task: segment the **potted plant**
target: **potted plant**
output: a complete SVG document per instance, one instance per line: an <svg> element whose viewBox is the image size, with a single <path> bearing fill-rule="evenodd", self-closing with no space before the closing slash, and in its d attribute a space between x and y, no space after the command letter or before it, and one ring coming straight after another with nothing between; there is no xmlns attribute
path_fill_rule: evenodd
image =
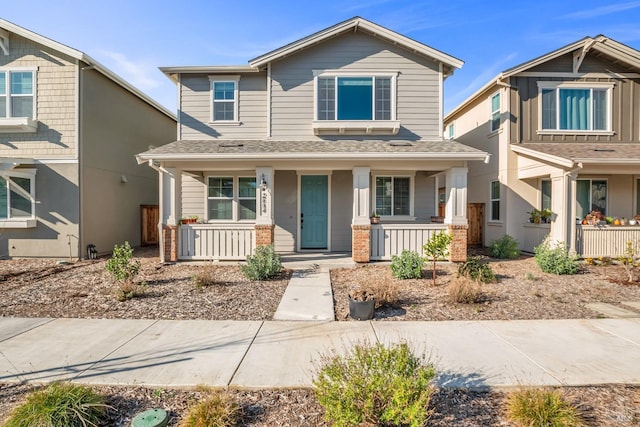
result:
<svg viewBox="0 0 640 427"><path fill-rule="evenodd" d="M374 210L370 216L371 224L378 224L380 221L380 215Z"/></svg>
<svg viewBox="0 0 640 427"><path fill-rule="evenodd" d="M374 293L367 289L361 287L357 287L349 291L348 295L349 297L349 316L354 319L359 320L369 320L373 318L376 302Z"/></svg>
<svg viewBox="0 0 640 427"><path fill-rule="evenodd" d="M529 222L532 223L539 224L541 221L541 211L540 211L535 208L533 208L530 212L526 212L529 214Z"/></svg>
<svg viewBox="0 0 640 427"><path fill-rule="evenodd" d="M541 222L546 224L551 222L551 218L553 214L553 213L550 209L546 208L540 211Z"/></svg>

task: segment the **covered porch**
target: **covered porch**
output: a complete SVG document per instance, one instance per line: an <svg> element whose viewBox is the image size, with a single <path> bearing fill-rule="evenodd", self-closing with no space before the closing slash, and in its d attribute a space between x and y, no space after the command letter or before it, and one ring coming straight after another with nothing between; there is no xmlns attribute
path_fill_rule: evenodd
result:
<svg viewBox="0 0 640 427"><path fill-rule="evenodd" d="M466 259L467 220L466 215L467 161L486 159L486 154L450 141L395 144L385 141L355 141L311 142L305 151L298 143L275 141L178 141L138 155L139 162L145 162L160 173L160 230L162 234L161 257L165 261L186 260L244 260L259 245L273 244L279 253L317 253L350 252L354 261L386 260L406 249L422 252L422 245L434 233L449 229L454 235L451 254L452 261ZM379 215L379 223L372 224L373 213Z"/></svg>

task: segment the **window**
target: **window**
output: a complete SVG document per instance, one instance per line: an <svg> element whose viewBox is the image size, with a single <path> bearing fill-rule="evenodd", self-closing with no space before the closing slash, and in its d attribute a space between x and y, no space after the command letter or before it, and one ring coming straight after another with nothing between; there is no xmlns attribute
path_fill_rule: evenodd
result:
<svg viewBox="0 0 640 427"><path fill-rule="evenodd" d="M491 110L490 131L492 132L496 131L500 128L501 120L500 94L498 93L491 96Z"/></svg>
<svg viewBox="0 0 640 427"><path fill-rule="evenodd" d="M212 115L211 120L214 122L238 122L238 87L239 77L218 77L214 78L210 77L212 94Z"/></svg>
<svg viewBox="0 0 640 427"><path fill-rule="evenodd" d="M35 170L24 170L22 171L12 171L10 175L0 175L0 224L5 221L33 219L35 216L34 212L35 210Z"/></svg>
<svg viewBox="0 0 640 427"><path fill-rule="evenodd" d="M208 192L207 196L208 210L208 220L224 220L228 221L249 220L256 220L256 177L208 177Z"/></svg>
<svg viewBox="0 0 640 427"><path fill-rule="evenodd" d="M591 87L564 84L557 84L546 82L539 82L541 98L540 117L540 125L542 130L576 131L610 131L610 114L609 101L612 84L602 84Z"/></svg>
<svg viewBox="0 0 640 427"><path fill-rule="evenodd" d="M389 76L322 76L317 78L317 120L393 120L394 113L392 99L393 95L392 86L393 77Z"/></svg>
<svg viewBox="0 0 640 427"><path fill-rule="evenodd" d="M407 216L411 215L411 177L379 176L375 178L376 188L376 197L375 201L376 211L379 215L388 216Z"/></svg>
<svg viewBox="0 0 640 427"><path fill-rule="evenodd" d="M500 181L491 181L490 186L490 198L491 212L490 217L491 221L500 221Z"/></svg>
<svg viewBox="0 0 640 427"><path fill-rule="evenodd" d="M452 123L453 124L449 124L447 130L447 135L448 139L453 139L454 137L454 124Z"/></svg>
<svg viewBox="0 0 640 427"><path fill-rule="evenodd" d="M35 117L34 106L35 91L34 88L35 84L34 80L35 71L9 70L6 71L0 70L0 118L28 117L31 118Z"/></svg>
<svg viewBox="0 0 640 427"><path fill-rule="evenodd" d="M577 179L577 210L576 215L581 219L591 211L595 210L599 211L605 216L607 212L607 180Z"/></svg>
<svg viewBox="0 0 640 427"><path fill-rule="evenodd" d="M551 181L547 179L541 181L541 210L547 209L551 210Z"/></svg>

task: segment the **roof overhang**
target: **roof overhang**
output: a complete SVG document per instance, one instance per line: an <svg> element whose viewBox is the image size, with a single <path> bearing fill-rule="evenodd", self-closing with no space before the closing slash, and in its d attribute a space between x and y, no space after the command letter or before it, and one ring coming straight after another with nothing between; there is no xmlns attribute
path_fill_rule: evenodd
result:
<svg viewBox="0 0 640 427"><path fill-rule="evenodd" d="M581 166L635 166L640 165L640 143L612 143L608 144L588 143L532 143L528 144L510 144L512 151L525 157L568 170Z"/></svg>
<svg viewBox="0 0 640 427"><path fill-rule="evenodd" d="M258 68L250 66L237 65L235 66L187 66L165 67L158 67L162 72L173 81L177 83L179 74L199 74L216 75L233 74L256 73L261 71Z"/></svg>
<svg viewBox="0 0 640 427"><path fill-rule="evenodd" d="M31 158L18 158L4 157L0 157L0 171L6 171L14 169L21 165L30 165L35 164L35 159Z"/></svg>

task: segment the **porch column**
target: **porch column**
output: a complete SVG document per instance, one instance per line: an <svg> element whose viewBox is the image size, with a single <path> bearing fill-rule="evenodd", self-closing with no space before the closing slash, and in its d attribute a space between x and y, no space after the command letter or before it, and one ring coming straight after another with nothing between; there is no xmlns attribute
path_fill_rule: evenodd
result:
<svg viewBox="0 0 640 427"><path fill-rule="evenodd" d="M450 247L450 261L455 262L464 262L467 258L467 234L468 230L467 211L467 168L456 167L446 170L446 189L447 195L444 221L453 237Z"/></svg>
<svg viewBox="0 0 640 427"><path fill-rule="evenodd" d="M161 262L170 261L177 261L178 257L178 227L181 214L181 170L174 168L166 168L161 174L160 183L161 187L160 192L160 211L162 227L161 233L162 239L162 247L160 253Z"/></svg>
<svg viewBox="0 0 640 427"><path fill-rule="evenodd" d="M549 237L550 243L564 243L569 250L575 252L575 197L577 172L568 173L563 170L551 175L551 192L552 196L551 205L551 209L553 213Z"/></svg>
<svg viewBox="0 0 640 427"><path fill-rule="evenodd" d="M255 229L256 235L256 246L269 245L274 243L274 230L275 226L274 215L274 209L272 201L273 197L273 192L274 172L272 167L257 167L256 172L257 194L258 198Z"/></svg>
<svg viewBox="0 0 640 427"><path fill-rule="evenodd" d="M370 258L370 236L371 232L370 217L370 167L353 167L353 206L352 229L352 257L355 262L364 263L369 262Z"/></svg>

